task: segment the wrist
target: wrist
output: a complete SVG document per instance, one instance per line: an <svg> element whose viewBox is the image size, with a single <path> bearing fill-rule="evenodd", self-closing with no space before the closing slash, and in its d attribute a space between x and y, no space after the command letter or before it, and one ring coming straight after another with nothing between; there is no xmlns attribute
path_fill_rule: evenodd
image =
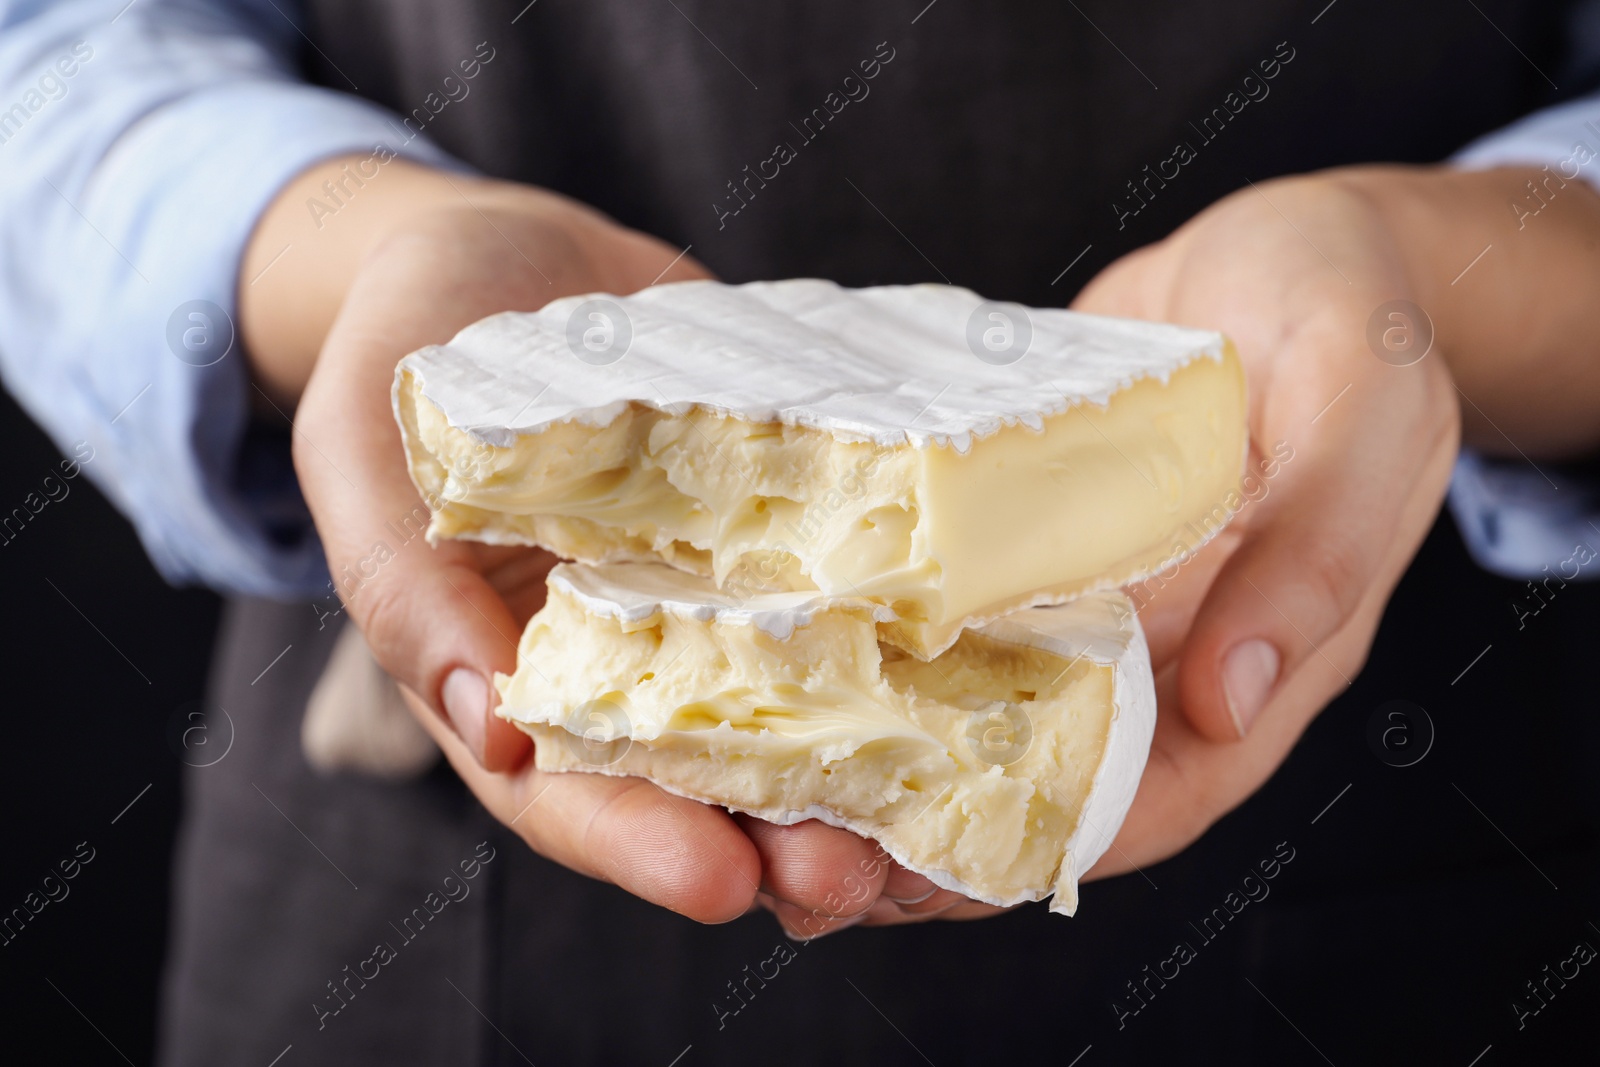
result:
<svg viewBox="0 0 1600 1067"><path fill-rule="evenodd" d="M1461 396L1464 441L1490 454L1529 455L1554 458L1583 453L1600 445L1600 364L1587 357L1600 333L1600 307L1592 295L1600 289L1600 195L1587 183L1532 166L1466 171L1445 167L1370 166L1332 172L1327 176L1366 197L1383 217L1399 251L1417 303L1427 313L1434 331L1433 354L1447 363Z"/></svg>
<svg viewBox="0 0 1600 1067"><path fill-rule="evenodd" d="M238 288L239 331L255 381L276 402L293 407L304 388L326 335L362 263L393 233L422 216L463 203L465 194L486 184L481 178L451 174L392 157L383 162L371 155L353 155L324 160L305 170L281 190L260 217L242 257Z"/></svg>

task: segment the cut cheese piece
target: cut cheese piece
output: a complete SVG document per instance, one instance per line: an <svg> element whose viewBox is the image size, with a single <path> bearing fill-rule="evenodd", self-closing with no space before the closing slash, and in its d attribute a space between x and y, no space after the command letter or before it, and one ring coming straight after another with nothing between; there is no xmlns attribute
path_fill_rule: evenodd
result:
<svg viewBox="0 0 1600 1067"><path fill-rule="evenodd" d="M1247 444L1244 379L1238 359L1222 335L1163 325L987 303L968 290L934 285L848 290L822 280L734 285L691 281L615 298L578 297L557 301L540 312L499 314L400 361L394 397L414 480L433 511L428 536L540 545L579 561L662 560L739 591L816 590L833 597L864 597L893 608L899 620L881 636L923 658L947 648L960 630L1012 611L1138 580L1195 551L1229 519ZM620 349L596 363L580 328L591 322ZM1002 366L985 345L1009 338L1022 357Z"/></svg>
<svg viewBox="0 0 1600 1067"><path fill-rule="evenodd" d="M1058 607L1028 609L962 635L947 651L925 662L877 639L884 606L802 592L731 596L697 577L657 564L624 563L596 566L561 564L549 575L549 600L524 631L515 675L498 675L499 713L535 738L538 768L645 777L671 792L785 824L816 818L874 839L901 864L974 899L1005 906L1053 895L1052 911L1075 911L1077 879L1105 852L1132 801L1152 736L1156 702L1147 649L1133 609L1120 593L1096 593Z"/></svg>

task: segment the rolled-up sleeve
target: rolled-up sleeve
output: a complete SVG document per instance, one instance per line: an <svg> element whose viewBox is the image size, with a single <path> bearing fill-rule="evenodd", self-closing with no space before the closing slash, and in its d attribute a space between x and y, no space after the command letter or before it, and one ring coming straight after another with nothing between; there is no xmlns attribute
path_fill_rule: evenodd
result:
<svg viewBox="0 0 1600 1067"><path fill-rule="evenodd" d="M1600 465L1582 464L1537 467L1527 460L1493 459L1465 451L1458 461L1450 488L1449 503L1471 554L1484 568L1508 577L1531 578L1551 573L1588 578L1600 577L1600 566L1587 566L1600 546ZM1540 111L1468 145L1450 161L1465 170L1517 165L1548 168L1550 176L1542 180L1543 196L1557 196L1570 183L1586 183L1600 192L1600 93ZM1537 205L1531 200L1522 210L1533 213Z"/></svg>
<svg viewBox="0 0 1600 1067"><path fill-rule="evenodd" d="M458 165L384 111L354 96L298 83L294 71L298 13L286 0L230 3L72 0L56 3L0 4L0 233L0 371L7 387L68 455L93 456L81 467L131 521L156 566L168 580L263 596L311 596L327 592L327 568L289 463L287 420L251 421L253 386L232 324L242 255L260 213L292 177L321 158L378 149L439 165ZM292 269L294 250L288 247L269 269Z"/></svg>

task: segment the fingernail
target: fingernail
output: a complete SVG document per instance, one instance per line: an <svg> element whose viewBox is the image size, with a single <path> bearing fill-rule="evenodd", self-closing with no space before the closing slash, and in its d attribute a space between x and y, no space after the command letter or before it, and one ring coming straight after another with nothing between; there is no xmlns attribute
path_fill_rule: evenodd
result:
<svg viewBox="0 0 1600 1067"><path fill-rule="evenodd" d="M479 673L467 668L456 668L446 677L441 693L446 712L458 735L480 761L483 757L487 726L486 719L489 709L489 688L486 679Z"/></svg>
<svg viewBox="0 0 1600 1067"><path fill-rule="evenodd" d="M919 895L911 896L896 896L884 893L883 898L900 905L913 905L927 900L937 892L939 887L931 884L928 889Z"/></svg>
<svg viewBox="0 0 1600 1067"><path fill-rule="evenodd" d="M1239 736L1243 738L1259 715L1276 680L1280 665L1280 655L1272 644L1262 639L1250 639L1235 646L1225 657L1223 669L1223 683L1227 707Z"/></svg>
<svg viewBox="0 0 1600 1067"><path fill-rule="evenodd" d="M790 940L803 943L817 940L860 923L868 917L868 912L864 911L847 918L838 918L828 919L822 929L815 932L805 931L793 931L785 924L780 924L785 936Z"/></svg>

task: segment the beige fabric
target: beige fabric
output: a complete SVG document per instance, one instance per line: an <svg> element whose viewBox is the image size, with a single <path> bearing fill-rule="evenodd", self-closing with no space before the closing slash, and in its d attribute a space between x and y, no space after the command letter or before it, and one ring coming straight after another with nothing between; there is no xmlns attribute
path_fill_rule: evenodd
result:
<svg viewBox="0 0 1600 1067"><path fill-rule="evenodd" d="M301 730L302 749L309 765L324 773L351 772L389 780L407 780L428 772L440 753L404 703L397 684L374 660L358 628L347 624L340 632L330 659L308 700Z"/></svg>

